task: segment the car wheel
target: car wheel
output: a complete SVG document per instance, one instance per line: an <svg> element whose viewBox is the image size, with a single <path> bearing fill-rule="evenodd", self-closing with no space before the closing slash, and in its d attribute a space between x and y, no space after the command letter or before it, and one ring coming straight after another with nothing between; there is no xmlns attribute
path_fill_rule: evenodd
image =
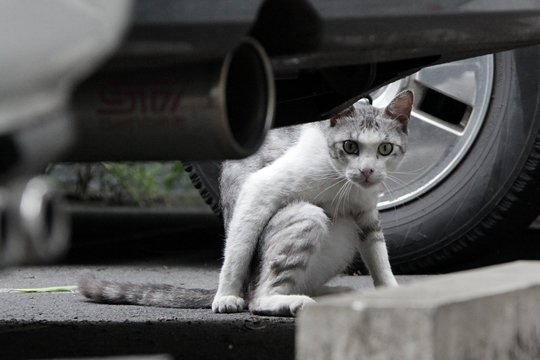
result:
<svg viewBox="0 0 540 360"><path fill-rule="evenodd" d="M417 102L411 118L408 152L405 159L396 172L390 174L385 193L381 195L379 207L393 268L396 273L411 273L452 270L465 261L509 241L519 241L519 235L540 212L540 48L532 47L449 63L428 68L376 91L372 95L375 105L383 106L403 88L414 88ZM214 162L187 163L186 168L207 202L219 214L218 189L219 163ZM356 266L363 268L359 261Z"/></svg>

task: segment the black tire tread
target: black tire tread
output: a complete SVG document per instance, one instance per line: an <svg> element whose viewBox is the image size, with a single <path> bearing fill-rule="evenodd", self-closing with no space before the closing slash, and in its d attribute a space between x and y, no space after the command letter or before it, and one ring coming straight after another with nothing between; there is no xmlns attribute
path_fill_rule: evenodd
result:
<svg viewBox="0 0 540 360"><path fill-rule="evenodd" d="M199 174L198 167L198 163L190 161L183 161L184 169L189 175L191 181L193 185L198 191L202 198L211 209L218 217L222 216L221 208L219 198L217 198L207 189L206 180L203 176Z"/></svg>
<svg viewBox="0 0 540 360"><path fill-rule="evenodd" d="M396 273L421 273L428 269L436 269L441 272L455 271L460 268L464 259L469 259L488 249L493 249L502 244L497 240L513 235L518 235L514 229L525 230L530 223L540 214L540 133L538 133L524 166L514 182L506 193L492 211L485 216L473 229L447 246L417 259L413 262L398 264L393 266ZM449 263L441 268L440 263ZM512 225L511 230L508 225Z"/></svg>

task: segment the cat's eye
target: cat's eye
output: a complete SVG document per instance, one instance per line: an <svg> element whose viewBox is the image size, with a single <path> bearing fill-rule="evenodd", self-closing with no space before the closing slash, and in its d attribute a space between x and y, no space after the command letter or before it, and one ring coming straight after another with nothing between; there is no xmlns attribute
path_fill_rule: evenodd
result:
<svg viewBox="0 0 540 360"><path fill-rule="evenodd" d="M378 153L383 156L387 156L391 154L393 151L393 144L389 143L383 143L379 145L378 149Z"/></svg>
<svg viewBox="0 0 540 360"><path fill-rule="evenodd" d="M343 142L343 149L346 153L351 154L358 154L359 150L358 148L358 144L356 142L349 140L347 140Z"/></svg>

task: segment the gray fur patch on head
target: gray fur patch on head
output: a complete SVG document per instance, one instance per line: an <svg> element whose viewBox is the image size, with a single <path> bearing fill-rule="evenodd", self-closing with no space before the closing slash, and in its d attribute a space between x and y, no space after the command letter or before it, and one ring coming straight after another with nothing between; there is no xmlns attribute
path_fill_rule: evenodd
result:
<svg viewBox="0 0 540 360"><path fill-rule="evenodd" d="M355 106L351 106L334 115L330 118L330 127L334 127L339 120L346 117L354 117L355 115Z"/></svg>
<svg viewBox="0 0 540 360"><path fill-rule="evenodd" d="M343 121L336 122L335 129L340 132L354 135L370 131L380 132L401 131L401 127L399 123L394 121L386 115L384 109L380 109L369 105L363 105L355 108L353 115L340 118Z"/></svg>
<svg viewBox="0 0 540 360"><path fill-rule="evenodd" d="M359 119L358 125L358 132L375 131L380 131L382 126L381 121L382 119L380 110L372 106L367 105L357 108L357 115Z"/></svg>

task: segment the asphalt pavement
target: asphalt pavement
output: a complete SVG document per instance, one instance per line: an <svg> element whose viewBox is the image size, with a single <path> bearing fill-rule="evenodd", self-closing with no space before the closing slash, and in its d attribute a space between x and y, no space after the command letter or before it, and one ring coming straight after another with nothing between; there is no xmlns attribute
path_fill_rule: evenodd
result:
<svg viewBox="0 0 540 360"><path fill-rule="evenodd" d="M120 265L68 265L13 268L0 272L0 359L24 359L167 353L178 359L294 359L294 318L253 316L246 312L237 314L214 314L208 309L187 310L138 306L97 304L87 301L78 293L17 293L11 289L52 287L76 284L80 276L90 273L105 279L136 282L159 282L180 286L216 289L220 263L214 261L198 262L194 260L199 254L188 251L173 262L170 258L154 259L150 262L134 261ZM366 291L372 290L371 280L365 276L341 276L331 284L354 287ZM419 277L400 277L401 282L413 280Z"/></svg>
<svg viewBox="0 0 540 360"><path fill-rule="evenodd" d="M107 305L88 302L79 293L14 293L12 289L75 285L80 276L90 273L105 279L138 282L158 282L181 286L213 289L217 287L223 237L220 223L208 212L195 210L176 214L155 213L151 215L121 212L105 215L98 211L75 216L74 245L67 258L60 264L45 266L30 266L0 270L0 359L74 358L96 356L158 354L169 354L178 359L294 359L294 322L293 318L253 316L246 312L237 314L214 314L208 309L189 310L120 305ZM363 291L373 291L371 280L368 276L341 276L330 284L353 287ZM418 281L426 276L399 276L398 282ZM163 220L168 216L176 221L174 226Z"/></svg>
<svg viewBox="0 0 540 360"><path fill-rule="evenodd" d="M11 293L4 290L0 295L0 359L22 359L146 354L164 353L173 355L179 359L255 359L250 352L256 349L265 355L257 358L270 358L270 354L283 353L285 358L293 358L294 320L287 318L254 317L247 313L235 314L214 314L208 309L187 310L134 306L97 304L86 301L79 293ZM216 288L218 269L217 264L175 265L161 265L142 262L132 262L124 265L98 265L30 267L6 270L0 273L0 282L4 289L74 285L82 274L92 273L102 278L137 282L158 282L189 287Z"/></svg>

